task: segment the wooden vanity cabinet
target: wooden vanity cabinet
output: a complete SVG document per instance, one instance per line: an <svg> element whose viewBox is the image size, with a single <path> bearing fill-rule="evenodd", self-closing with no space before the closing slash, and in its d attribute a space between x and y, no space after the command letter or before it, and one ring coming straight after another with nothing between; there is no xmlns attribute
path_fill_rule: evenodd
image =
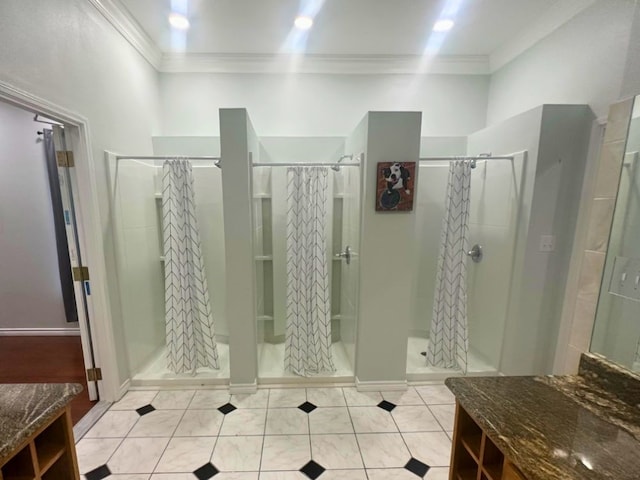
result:
<svg viewBox="0 0 640 480"><path fill-rule="evenodd" d="M527 480L509 461L480 427L458 402L457 402L450 471L450 480Z"/></svg>
<svg viewBox="0 0 640 480"><path fill-rule="evenodd" d="M0 480L79 480L79 476L70 411L68 406L59 411L52 419L26 439L19 445L6 458L0 458Z"/></svg>

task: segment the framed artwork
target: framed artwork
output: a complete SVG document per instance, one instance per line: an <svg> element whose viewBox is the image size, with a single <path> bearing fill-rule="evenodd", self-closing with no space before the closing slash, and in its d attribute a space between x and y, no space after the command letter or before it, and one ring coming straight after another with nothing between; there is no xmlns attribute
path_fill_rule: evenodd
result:
<svg viewBox="0 0 640 480"><path fill-rule="evenodd" d="M376 205L376 211L393 212L413 210L415 190L415 176L416 162L378 162L377 168Z"/></svg>

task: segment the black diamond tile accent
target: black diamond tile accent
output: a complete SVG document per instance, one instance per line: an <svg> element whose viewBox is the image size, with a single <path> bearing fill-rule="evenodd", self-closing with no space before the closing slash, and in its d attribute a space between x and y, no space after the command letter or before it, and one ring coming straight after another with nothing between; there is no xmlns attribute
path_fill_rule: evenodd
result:
<svg viewBox="0 0 640 480"><path fill-rule="evenodd" d="M305 465L300 469L300 472L304 473L307 477L313 480L317 479L326 469L317 463L312 460Z"/></svg>
<svg viewBox="0 0 640 480"><path fill-rule="evenodd" d="M199 468L193 472L196 477L200 480L207 480L218 474L219 470L211 463L207 463Z"/></svg>
<svg viewBox="0 0 640 480"><path fill-rule="evenodd" d="M404 467L406 469L418 476L418 477L423 478L427 473L430 469L430 467L422 462L412 457Z"/></svg>
<svg viewBox="0 0 640 480"><path fill-rule="evenodd" d="M111 475L111 471L106 464L104 464L85 474L86 480L101 480Z"/></svg>
<svg viewBox="0 0 640 480"><path fill-rule="evenodd" d="M396 408L396 405L393 403L383 400L377 406L380 408L389 412Z"/></svg>
<svg viewBox="0 0 640 480"><path fill-rule="evenodd" d="M305 401L305 402L298 406L298 408L306 413L310 413L317 408L315 405L307 401Z"/></svg>
<svg viewBox="0 0 640 480"><path fill-rule="evenodd" d="M136 409L136 412L141 416L145 415L152 412L156 410L151 404L149 404Z"/></svg>
<svg viewBox="0 0 640 480"><path fill-rule="evenodd" d="M222 413L226 415L232 412L237 409L235 406L230 403L227 403L218 408L218 410Z"/></svg>

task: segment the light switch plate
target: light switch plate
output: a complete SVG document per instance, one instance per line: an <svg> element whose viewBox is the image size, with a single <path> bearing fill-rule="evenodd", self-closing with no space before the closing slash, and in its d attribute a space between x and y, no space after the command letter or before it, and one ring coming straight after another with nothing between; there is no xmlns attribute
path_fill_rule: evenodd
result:
<svg viewBox="0 0 640 480"><path fill-rule="evenodd" d="M542 235L540 236L540 240L539 251L542 252L553 252L555 249L555 235Z"/></svg>

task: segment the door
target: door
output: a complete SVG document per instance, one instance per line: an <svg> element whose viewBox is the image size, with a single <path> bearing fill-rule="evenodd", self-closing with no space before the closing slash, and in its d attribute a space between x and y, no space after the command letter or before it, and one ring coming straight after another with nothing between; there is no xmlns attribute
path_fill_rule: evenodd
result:
<svg viewBox="0 0 640 480"><path fill-rule="evenodd" d="M344 177L344 196L343 201L341 253L340 314L340 336L346 350L351 365L355 370L355 352L356 330L358 315L359 269L360 224L361 198L361 174L360 167L343 167L341 170Z"/></svg>
<svg viewBox="0 0 640 480"><path fill-rule="evenodd" d="M72 272L77 314L80 332L85 367L87 375L87 382L89 398L93 401L99 399L98 381L102 378L95 364L95 355L92 341L90 319L90 312L92 312L89 267L83 259L85 248L79 205L76 173L74 167L72 152L68 151L64 128L53 124L53 137L58 167L58 176L60 184L61 200L65 223L69 253L70 264Z"/></svg>

